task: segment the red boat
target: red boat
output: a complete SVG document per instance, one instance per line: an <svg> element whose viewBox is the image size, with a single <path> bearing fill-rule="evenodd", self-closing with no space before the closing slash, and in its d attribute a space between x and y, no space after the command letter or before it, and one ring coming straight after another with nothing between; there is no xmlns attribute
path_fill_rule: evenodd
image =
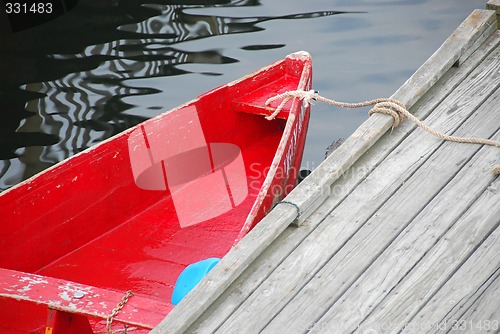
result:
<svg viewBox="0 0 500 334"><path fill-rule="evenodd" d="M2 228L0 264L0 333L96 333L132 331L145 334L161 321L173 307L172 298L179 277L190 265L223 257L280 200L296 185L309 119L309 107L298 99L291 99L273 121L266 120L264 116L270 115L281 102L265 103L268 98L289 90L309 90L311 85L311 58L306 52L298 52L243 78L205 93L194 100L147 121L62 162L0 194L0 219Z"/></svg>

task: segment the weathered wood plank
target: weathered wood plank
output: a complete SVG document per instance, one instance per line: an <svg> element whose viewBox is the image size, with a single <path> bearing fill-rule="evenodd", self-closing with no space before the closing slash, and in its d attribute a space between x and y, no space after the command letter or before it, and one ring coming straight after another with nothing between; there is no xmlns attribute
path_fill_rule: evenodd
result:
<svg viewBox="0 0 500 334"><path fill-rule="evenodd" d="M459 66L479 47L493 32L497 30L497 25L496 27L497 22L494 14L489 19L485 24L485 25L481 27L481 35L479 35L471 46L467 49L462 54L454 65L455 66ZM475 11L468 19L473 20L477 18Z"/></svg>
<svg viewBox="0 0 500 334"><path fill-rule="evenodd" d="M415 126L409 122L405 122L391 133L386 134L383 141L376 150L370 150L357 161L353 167L345 172L339 180L335 182L331 191L332 195L327 200L324 205L320 206L298 229L288 229L286 233L278 238L274 244L260 256L252 266L239 277L189 329L187 332L210 333L216 330L238 307L273 271L291 252L323 219L336 205L341 202L372 169L386 157L389 153ZM469 73L500 43L500 35L498 31L485 45L470 57L469 61L457 68L453 68L443 76L442 82L432 87L429 91L415 106L412 111L418 118L425 118L463 79Z"/></svg>
<svg viewBox="0 0 500 334"><path fill-rule="evenodd" d="M301 186L294 189L288 196L288 200L298 204L304 214L297 220L298 225L330 195L329 186L381 137L392 125L392 117L384 115L374 115L366 121L334 152L327 158L325 162L316 168L307 179L302 182ZM456 63L466 50L473 46L476 40L482 36L494 19L494 12L485 10L475 10L455 31L443 44L391 97L402 102L410 109L420 98Z"/></svg>
<svg viewBox="0 0 500 334"><path fill-rule="evenodd" d="M273 210L276 220L265 223L260 223L220 261L216 267L208 273L206 277L199 283L197 287L182 300L162 322L151 331L151 333L172 333L174 332L183 333L193 321L199 317L206 309L255 259L265 249L286 229L290 222L296 218L296 211L286 210L288 206L282 205L277 207Z"/></svg>
<svg viewBox="0 0 500 334"><path fill-rule="evenodd" d="M228 322L221 327L221 332L245 331L245 328L238 327L238 323L243 324L245 318L258 311L262 316L255 320L252 329L257 330L264 328L277 312L285 306L293 297L344 244L409 177L442 143L424 133L418 132L413 140L409 137L361 184L349 195L348 201L344 201L333 212L283 263L230 318ZM435 128L443 128L454 129L462 123L463 119L474 112L474 106L481 102L494 90L486 80L487 76L495 78L500 65L495 57L474 73L474 79L458 87L452 99L447 99L443 106L430 116L428 120ZM466 91L474 93L467 99L462 96ZM446 117L442 116L453 107L454 112ZM262 294L269 295L266 299L260 298Z"/></svg>
<svg viewBox="0 0 500 334"><path fill-rule="evenodd" d="M322 318L310 324L309 327L320 327L324 329L338 329L340 324L345 331L353 331L359 327L363 319L376 309L381 301L413 267L447 230L463 212L493 178L485 163L494 159L498 155L492 149L488 152L481 152L461 170L439 195L434 198L411 224L402 231L399 235L355 282L349 286L349 274L354 275L356 267L361 265L369 250L375 251L377 247L371 247L365 243L371 242L375 243L384 242L385 233L391 233L391 227L395 225L392 221L404 219L404 214L400 213L391 216L391 221L383 222L379 219L371 224L379 226L370 236L371 240L366 235L355 238L359 243L349 256L358 258L355 264L339 265L335 269L335 258L328 265L332 271L326 272L327 266L320 274L331 279L328 288L323 290L318 297L317 302L322 303L321 296L327 295L336 301ZM462 227L466 230L472 231L469 241L479 243L491 227L486 224L476 224ZM381 217L387 217L383 212L379 211ZM363 253L357 249L369 249ZM346 256L342 261L348 261L350 257ZM318 282L310 281L312 287ZM346 253L351 249L346 244ZM347 285L349 290L342 294ZM345 282L337 282L344 277Z"/></svg>
<svg viewBox="0 0 500 334"><path fill-rule="evenodd" d="M0 300L7 300L28 301L34 304L45 305L49 308L73 314L81 314L96 318L106 319L126 293L77 283L61 279L1 268L0 273ZM113 319L117 321L146 328L153 328L173 306L169 304L138 295L132 298ZM74 297L77 292L82 295L78 298ZM2 331L6 331L5 327L1 326Z"/></svg>
<svg viewBox="0 0 500 334"><path fill-rule="evenodd" d="M488 0L487 4L486 5L486 9L490 10L494 10L498 12L500 12L500 0Z"/></svg>
<svg viewBox="0 0 500 334"><path fill-rule="evenodd" d="M477 148L463 146L458 154L455 143L445 143L404 184L354 235L280 312L266 328L265 332L271 333L281 328L291 333L299 332L300 326L314 327L320 324L322 329L335 330L341 323L350 331L355 329L364 316L370 313L387 293L420 259L433 244L490 183L493 178L487 163L499 155L495 148L488 147L483 154L467 162L468 155L474 153ZM489 109L500 103L500 91L495 98L475 113L457 133L467 133L472 129L487 137L499 129L495 122L496 117ZM466 169L455 175L453 174L465 164L475 172ZM441 190L451 176L454 181ZM324 317L318 321L322 309L327 313ZM481 126L486 122L492 122L491 126ZM440 224L434 224L438 219ZM337 216L343 217L344 213Z"/></svg>
<svg viewBox="0 0 500 334"><path fill-rule="evenodd" d="M472 329L468 323L472 324L473 319L476 320L476 314L484 319L499 319L499 315L500 310L494 302L499 300L500 286L500 268L474 291L470 293L465 297L457 300L453 300L452 307L446 315L440 319L436 318L433 319L433 314L427 314L431 309L441 301L440 296L444 289L441 289L436 295L415 317L411 322L423 324L427 324L427 331L423 330L420 333L426 332L427 334L440 333L452 329L452 333L454 325L459 327L465 324L469 328L462 328L462 333L466 329ZM455 284L456 277L460 277L460 270L445 285ZM496 310L484 311L483 306L495 306ZM407 334L412 332L415 328L407 327L403 332ZM414 323L412 327L417 327ZM459 281L458 288L461 284Z"/></svg>
<svg viewBox="0 0 500 334"><path fill-rule="evenodd" d="M193 325L186 330L187 333L213 333L269 275L287 256L316 226L316 222L321 220L328 212L329 208L323 208L323 210L319 210L310 216L311 220L307 220L302 224L300 228L288 227L254 262L250 267L245 270L199 318L195 321Z"/></svg>
<svg viewBox="0 0 500 334"><path fill-rule="evenodd" d="M489 331L494 332L500 330L500 307L499 303L500 299L500 267L493 277L493 281L483 292L459 319L450 321L451 320L446 321L447 327L452 329L450 333L457 333L461 330L462 334L466 329L470 333L484 333Z"/></svg>
<svg viewBox="0 0 500 334"><path fill-rule="evenodd" d="M407 327L407 331L418 333L424 332L411 330L418 325L416 319L413 326L407 325L421 308L431 300L441 298L435 302L437 316L428 318L420 325L436 324L454 307L454 303L476 289L494 273L498 270L498 255L500 251L500 229L498 229L500 213L500 207L494 205L498 202L498 192L495 194L489 190L482 199L488 202L473 206L461 220L459 226L474 227L462 231L454 226L436 245L410 274L399 284L376 310L365 321L359 328L380 328L381 324L391 323L391 329L386 333L398 333L401 328ZM480 246L467 244L474 236L474 229L477 224L483 225L488 224L493 225L493 231ZM436 295L448 280L452 280L440 296ZM484 204L496 209L484 212ZM478 222L477 218L478 214L484 217L483 221ZM495 188L499 186L497 181ZM489 197L492 201L484 197Z"/></svg>
<svg viewBox="0 0 500 334"><path fill-rule="evenodd" d="M169 315L152 333L184 332L193 322L255 259L295 218L296 214L294 209L284 205L279 205L231 252L218 265ZM348 168L391 127L391 119L382 115L375 115L363 124L343 145L322 166L308 182L304 181L291 198L301 205L303 212L302 220L311 214L317 206L327 198L330 193L330 185ZM465 24L460 26L455 33L462 38L449 38L436 54L418 70L415 75L392 97L399 99L410 107L445 73L467 48L469 48L480 35L492 14L488 12L481 12L480 18L471 25ZM437 69L437 73L428 71L432 68Z"/></svg>
<svg viewBox="0 0 500 334"><path fill-rule="evenodd" d="M489 0L486 5L486 9L489 10L493 10L496 12L497 28L498 29L500 29L500 0Z"/></svg>
<svg viewBox="0 0 500 334"><path fill-rule="evenodd" d="M356 164L353 169L346 171L341 180L335 183L332 195L323 206L314 212L313 216L306 220L304 230L301 228L294 230L293 234L287 233L284 238L277 241L280 246L265 252L258 262L251 266L261 270L251 270L240 277L234 284L196 323L188 332L213 332L261 283L283 260L288 255L298 242L310 233L312 223L318 224L331 208L337 205L359 182L379 161L383 159L394 146L401 141L402 133L407 133L413 124L405 122L392 133L387 135L379 148L364 155ZM429 93L415 106L415 114L422 119L429 111L424 106L431 110L466 76L476 64L482 61L488 52L500 43L500 36L497 32L496 37L492 37L481 49L470 58L470 62L464 64L458 68L453 68L445 77L445 82L438 87L433 87Z"/></svg>

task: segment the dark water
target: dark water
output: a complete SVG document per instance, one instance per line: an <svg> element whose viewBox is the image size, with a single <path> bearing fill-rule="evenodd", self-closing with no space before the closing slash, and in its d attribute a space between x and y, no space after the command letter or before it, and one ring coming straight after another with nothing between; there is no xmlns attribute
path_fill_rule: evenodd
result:
<svg viewBox="0 0 500 334"><path fill-rule="evenodd" d="M389 96L426 60L474 8L484 8L486 1L472 0L372 0L303 1L267 0L204 1L128 0L81 0L71 11L50 22L19 32L0 31L0 192L54 164L142 121L187 101L212 88L233 80L298 50L307 50L313 55L314 87L324 96L350 102ZM344 111L317 104L313 109L303 166L311 169L322 161L327 145L340 137L347 137L366 117L366 110ZM8 26L3 21L0 28Z"/></svg>

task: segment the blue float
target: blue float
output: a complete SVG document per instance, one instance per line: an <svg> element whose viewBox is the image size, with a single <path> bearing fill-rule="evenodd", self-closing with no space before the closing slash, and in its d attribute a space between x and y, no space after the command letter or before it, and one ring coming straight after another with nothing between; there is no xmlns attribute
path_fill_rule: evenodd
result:
<svg viewBox="0 0 500 334"><path fill-rule="evenodd" d="M207 274L221 259L215 258L209 258L204 260L191 264L184 269L179 276L174 287L171 301L173 305L177 305Z"/></svg>

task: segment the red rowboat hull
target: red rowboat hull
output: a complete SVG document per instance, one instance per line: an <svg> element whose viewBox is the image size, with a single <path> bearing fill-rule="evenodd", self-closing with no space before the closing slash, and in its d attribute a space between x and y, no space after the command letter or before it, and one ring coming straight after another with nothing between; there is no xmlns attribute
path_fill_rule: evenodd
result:
<svg viewBox="0 0 500 334"><path fill-rule="evenodd" d="M113 318L113 330L135 327L136 332L145 332L157 325L173 307L170 301L175 282L182 270L190 264L207 258L224 256L280 200L296 185L309 119L309 107L296 99L289 102L276 119L269 121L265 119L281 101L265 106L265 100L286 90L311 89L311 58L306 52L298 52L241 79L208 92L190 102L147 121L85 151L0 194L0 207L2 226L0 265L0 333L88 333L105 331L107 318L129 289L135 294Z"/></svg>

